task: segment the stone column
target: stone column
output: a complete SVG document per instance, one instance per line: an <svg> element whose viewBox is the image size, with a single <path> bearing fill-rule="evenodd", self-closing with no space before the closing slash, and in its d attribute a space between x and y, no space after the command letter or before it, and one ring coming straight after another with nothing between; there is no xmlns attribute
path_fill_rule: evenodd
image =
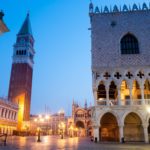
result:
<svg viewBox="0 0 150 150"><path fill-rule="evenodd" d="M144 85L141 85L141 94L142 104L144 105L145 104L144 93Z"/></svg>
<svg viewBox="0 0 150 150"><path fill-rule="evenodd" d="M122 105L121 102L121 91L118 87L118 105L121 106Z"/></svg>
<svg viewBox="0 0 150 150"><path fill-rule="evenodd" d="M132 88L131 86L129 90L130 92L130 105L133 105L132 92Z"/></svg>
<svg viewBox="0 0 150 150"><path fill-rule="evenodd" d="M122 125L120 125L119 128L119 133L120 143L122 143L124 139L124 128L123 130L124 126Z"/></svg>
<svg viewBox="0 0 150 150"><path fill-rule="evenodd" d="M109 86L104 87L106 88L106 105L109 106Z"/></svg>
<svg viewBox="0 0 150 150"><path fill-rule="evenodd" d="M6 109L4 108L3 112L3 116L1 116L5 118Z"/></svg>
<svg viewBox="0 0 150 150"><path fill-rule="evenodd" d="M145 143L149 143L148 130L148 124L144 124L143 127L144 131L144 135Z"/></svg>
<svg viewBox="0 0 150 150"><path fill-rule="evenodd" d="M94 99L94 106L97 106L97 89L95 87L93 91Z"/></svg>
<svg viewBox="0 0 150 150"><path fill-rule="evenodd" d="M96 143L96 138L98 143L99 139L99 126L95 126L93 127L94 129L94 140Z"/></svg>

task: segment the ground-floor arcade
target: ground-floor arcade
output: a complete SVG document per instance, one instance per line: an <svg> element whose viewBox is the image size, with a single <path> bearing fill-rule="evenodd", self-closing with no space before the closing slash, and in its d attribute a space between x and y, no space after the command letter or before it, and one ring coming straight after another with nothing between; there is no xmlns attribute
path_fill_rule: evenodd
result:
<svg viewBox="0 0 150 150"><path fill-rule="evenodd" d="M129 142L143 142L148 143L150 139L149 140L150 132L150 115L144 107L142 108L131 108L131 107L128 109L123 107L118 109L119 108L100 108L97 107L93 108L93 122L94 138L95 140L105 142L105 141L120 142L124 142L122 141Z"/></svg>

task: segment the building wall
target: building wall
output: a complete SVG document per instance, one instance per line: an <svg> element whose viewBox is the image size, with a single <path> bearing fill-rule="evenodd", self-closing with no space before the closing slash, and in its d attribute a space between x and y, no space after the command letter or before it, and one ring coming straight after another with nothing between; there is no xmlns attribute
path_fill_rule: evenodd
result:
<svg viewBox="0 0 150 150"><path fill-rule="evenodd" d="M93 14L92 17L91 25L92 35L92 70L94 71L97 69L103 69L103 67L111 68L112 67L127 67L131 66L136 67L148 66L150 65L150 61L149 57L150 53L149 48L150 33L149 29L150 17L150 12L149 10L147 11L131 11L125 12L107 13L103 13ZM120 46L120 41L123 36L128 33L130 33L136 36L139 42L139 44L140 54L130 55L121 55ZM112 22L115 22L116 26L111 26Z"/></svg>
<svg viewBox="0 0 150 150"><path fill-rule="evenodd" d="M147 7L145 3L139 8L136 4L129 8L125 5L121 8L114 6L111 11L106 7L100 12L98 7L94 8L93 4L91 2L90 7L91 37L92 51L91 49L92 61L92 85L95 105L92 109L92 122L94 130L94 136L95 140L106 141L123 141L123 139L126 141L145 141L146 143L149 141L148 137L150 125L150 115L149 111L150 107L150 101L149 97L150 91L150 51L149 47L150 33L149 29L150 17L150 8ZM122 37L128 33L132 34L137 38L139 45L139 54L121 54L121 41ZM103 97L99 97L98 94L102 89L105 96ZM113 91L115 94L114 98L109 97ZM127 76L128 72L132 74L132 78ZM111 87L112 80L115 86ZM146 81L149 87L146 90ZM120 77L116 77L116 73L118 73ZM139 86L135 86L135 80ZM125 80L127 87L123 84ZM146 92L149 96L145 97ZM139 73L142 73L142 76L139 76ZM105 77L107 72L108 77ZM98 85L103 85L101 87Z"/></svg>
<svg viewBox="0 0 150 150"><path fill-rule="evenodd" d="M0 134L7 133L10 135L14 132L12 131L17 129L17 120L18 110L18 106L8 101L9 100L0 99Z"/></svg>

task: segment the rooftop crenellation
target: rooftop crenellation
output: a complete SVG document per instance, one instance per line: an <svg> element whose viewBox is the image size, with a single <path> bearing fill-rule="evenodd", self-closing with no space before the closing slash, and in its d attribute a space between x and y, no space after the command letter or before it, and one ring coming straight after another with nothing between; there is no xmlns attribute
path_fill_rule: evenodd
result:
<svg viewBox="0 0 150 150"><path fill-rule="evenodd" d="M150 2L149 4L143 3L144 4L140 4L136 5L138 4L129 5L124 4L123 6L119 6L115 5L113 7L109 6L111 7L106 6L98 8L100 7L96 6L95 8L92 2L89 4L89 14L96 14L103 13L101 14L108 13L112 13L123 12L138 11L145 11L150 10Z"/></svg>

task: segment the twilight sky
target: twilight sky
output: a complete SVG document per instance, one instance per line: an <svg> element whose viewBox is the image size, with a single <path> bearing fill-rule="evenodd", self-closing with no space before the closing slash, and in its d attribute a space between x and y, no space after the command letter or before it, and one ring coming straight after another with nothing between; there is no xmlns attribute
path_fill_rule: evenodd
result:
<svg viewBox="0 0 150 150"><path fill-rule="evenodd" d="M35 60L33 76L32 96L31 113L44 113L46 104L52 114L62 108L63 108L68 116L71 114L71 106L73 97L83 107L86 98L87 99L88 105L93 102L91 71L91 57L90 32L88 29L90 25L88 14L89 0L0 0L0 8L5 12L4 20L11 32L9 32L0 36L0 73L1 71L0 80L0 96L7 96L10 76L13 49L13 45L16 39L16 35L19 31L28 11L30 12L30 17L33 34L35 41ZM125 4L129 5L134 3L139 4L145 2L148 4L149 0L93 0L94 6L98 5L99 7L107 5L108 6L116 4L119 6Z"/></svg>

